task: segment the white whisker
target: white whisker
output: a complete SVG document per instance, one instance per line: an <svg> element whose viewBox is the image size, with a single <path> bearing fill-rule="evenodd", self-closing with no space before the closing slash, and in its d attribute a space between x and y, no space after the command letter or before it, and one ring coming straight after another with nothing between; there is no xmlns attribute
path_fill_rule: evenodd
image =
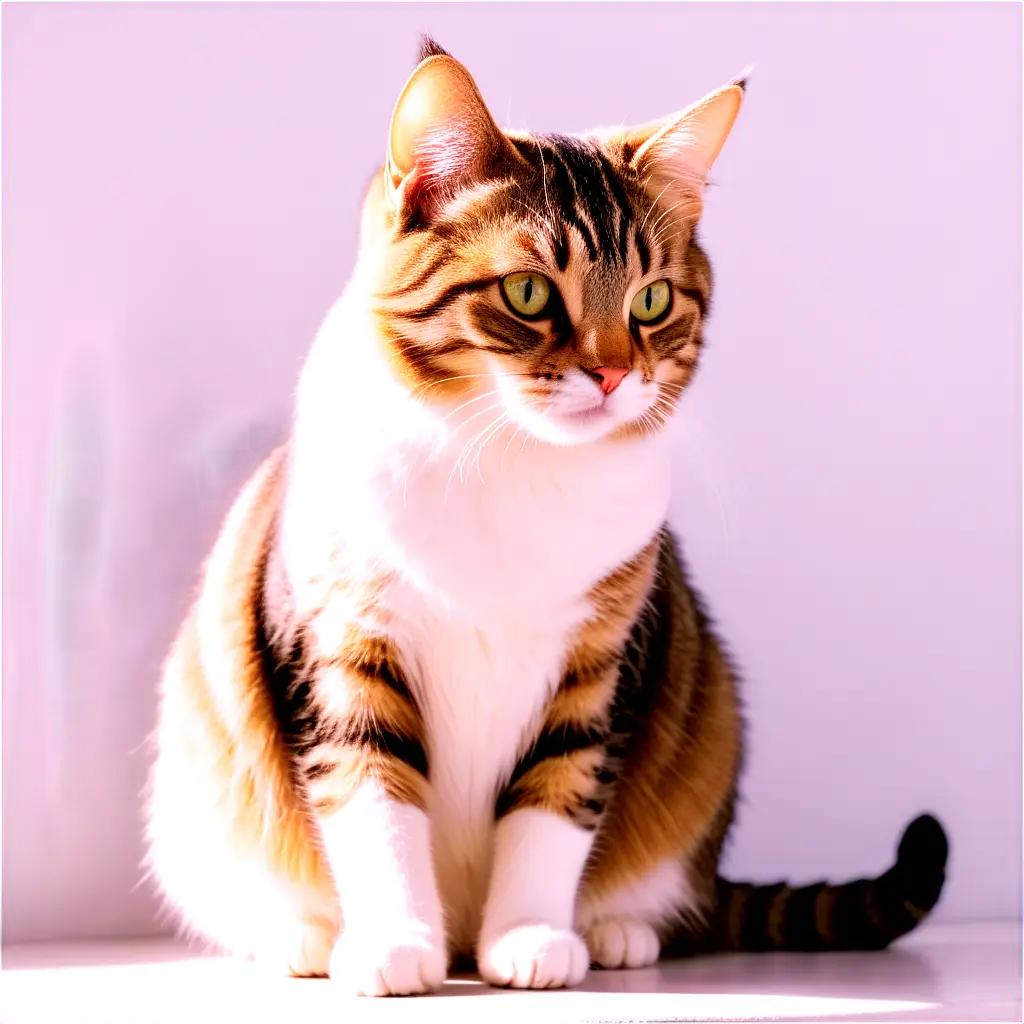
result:
<svg viewBox="0 0 1024 1024"><path fill-rule="evenodd" d="M462 403L454 409L449 412L439 422L444 423L453 416L463 409L470 405L489 397L493 397L499 394L498 389L492 389L481 394Z"/></svg>
<svg viewBox="0 0 1024 1024"><path fill-rule="evenodd" d="M664 187L651 204L646 214L637 231L638 236L641 233L648 219L662 197L671 185L679 179L671 179Z"/></svg>
<svg viewBox="0 0 1024 1024"><path fill-rule="evenodd" d="M499 400L483 409L475 411L472 415L468 417L459 424L456 430L456 433L471 422L476 419L487 414L502 406L503 402Z"/></svg>
<svg viewBox="0 0 1024 1024"><path fill-rule="evenodd" d="M509 438L502 452L501 459L499 460L499 464L503 464L505 458L512 443L518 436L522 429L521 427L517 426Z"/></svg>
<svg viewBox="0 0 1024 1024"><path fill-rule="evenodd" d="M686 200L680 200L680 201L672 205L662 212L652 225L651 230L652 234L654 232L660 222L669 214L683 204Z"/></svg>
<svg viewBox="0 0 1024 1024"><path fill-rule="evenodd" d="M449 491L453 476L458 471L460 482L464 483L463 469L467 460L478 440L488 432L498 420L503 419L506 413L500 413L496 420L489 421L482 430L478 432L468 444L464 446L452 467L447 480L444 493L444 503L446 504ZM475 418L488 412L492 412L498 406L494 406L475 414L471 419Z"/></svg>
<svg viewBox="0 0 1024 1024"><path fill-rule="evenodd" d="M545 207L549 217L553 217L549 200L546 178L546 165L544 157L543 148L539 140L535 140L540 157L542 169L542 177L543 191L545 202Z"/></svg>
<svg viewBox="0 0 1024 1024"><path fill-rule="evenodd" d="M500 433L510 418L506 414L500 418L494 427L478 445L474 459L473 464L476 469L478 477L482 484L484 481L481 466L481 457L484 450L491 440Z"/></svg>
<svg viewBox="0 0 1024 1024"><path fill-rule="evenodd" d="M410 393L414 396L417 396L423 392L446 383L459 380L479 378L491 378L495 375L490 372L486 373L476 373L451 376L419 386ZM506 376L529 376L529 373L507 373Z"/></svg>

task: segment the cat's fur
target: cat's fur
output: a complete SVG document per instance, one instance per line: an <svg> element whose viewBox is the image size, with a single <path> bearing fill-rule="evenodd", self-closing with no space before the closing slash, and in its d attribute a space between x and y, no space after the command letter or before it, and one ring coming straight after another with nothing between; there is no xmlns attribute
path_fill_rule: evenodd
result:
<svg viewBox="0 0 1024 1024"><path fill-rule="evenodd" d="M265 461L234 504L206 566L202 588L164 669L148 825L152 872L188 927L225 947L300 974L330 974L358 993L424 992L441 984L452 957L473 957L491 983L540 988L580 982L590 962L606 967L649 965L663 949L880 947L914 926L939 898L946 842L934 819L919 819L905 837L896 866L879 880L806 888L736 886L717 877L718 858L732 815L743 744L735 674L684 576L676 545L664 526L669 488L666 422L695 370L710 293L710 267L695 235L704 179L739 109L743 84L732 84L665 122L574 138L499 132L466 70L432 43L396 106L385 167L366 197L360 258L351 282L322 327L302 374L291 441ZM522 318L502 297L501 277L523 271L544 275L554 290L543 318ZM656 278L670 281L673 304L660 324L646 327L629 312L632 296Z"/></svg>

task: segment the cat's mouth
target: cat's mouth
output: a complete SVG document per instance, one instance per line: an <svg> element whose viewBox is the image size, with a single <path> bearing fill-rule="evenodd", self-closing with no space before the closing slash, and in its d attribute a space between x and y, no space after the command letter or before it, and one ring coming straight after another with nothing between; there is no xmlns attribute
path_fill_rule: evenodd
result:
<svg viewBox="0 0 1024 1024"><path fill-rule="evenodd" d="M547 415L564 422L576 424L585 424L602 421L611 418L612 414L605 402L595 405L576 409L560 410L552 410Z"/></svg>
<svg viewBox="0 0 1024 1024"><path fill-rule="evenodd" d="M567 375L564 386L544 394L522 389L515 378L501 377L499 383L509 416L537 438L558 445L591 442L613 433L621 426L644 411L635 407L644 405L643 396L637 395L635 387L622 389L614 394L600 394L591 382Z"/></svg>

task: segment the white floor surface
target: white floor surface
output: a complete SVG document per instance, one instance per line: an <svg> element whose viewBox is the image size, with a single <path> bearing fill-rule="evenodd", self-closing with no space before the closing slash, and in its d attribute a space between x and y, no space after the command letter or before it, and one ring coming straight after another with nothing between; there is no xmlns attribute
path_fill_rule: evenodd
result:
<svg viewBox="0 0 1024 1024"><path fill-rule="evenodd" d="M167 940L24 945L4 948L0 992L0 1020L5 1024L149 1024L153 1022L274 1024L377 1021L568 1022L725 1021L750 1020L830 1021L1021 1021L1021 951L1019 923L929 925L882 953L726 955L663 963L654 968L632 971L592 971L583 986L573 991L513 992L494 990L468 974L451 978L440 993L427 997L381 1000L354 999L340 995L328 980L270 977L251 964L204 954Z"/></svg>

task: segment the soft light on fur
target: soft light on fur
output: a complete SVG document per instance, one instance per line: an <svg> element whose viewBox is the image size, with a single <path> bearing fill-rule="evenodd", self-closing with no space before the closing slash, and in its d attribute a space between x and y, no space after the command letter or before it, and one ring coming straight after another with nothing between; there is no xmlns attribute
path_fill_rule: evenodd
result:
<svg viewBox="0 0 1024 1024"><path fill-rule="evenodd" d="M500 132L466 69L431 43L395 107L385 164L365 196L360 256L351 281L320 329L301 375L290 441L259 469L235 502L205 568L201 589L164 668L148 816L151 873L186 927L223 947L300 975L329 974L348 990L373 995L425 992L442 984L449 961L473 957L490 983L542 988L578 983L589 965L643 967L665 949L874 947L908 931L939 897L946 841L932 818L914 824L886 876L843 887L749 887L721 880L716 867L733 811L743 745L735 674L686 578L674 540L664 527L669 492L668 423L697 367L711 291L710 265L696 237L702 183L737 114L743 89L733 84L663 122L579 138ZM530 272L548 279L552 299L536 318L519 315L501 290L505 275ZM656 321L640 324L630 311L633 296L653 282L668 281L672 303Z"/></svg>

